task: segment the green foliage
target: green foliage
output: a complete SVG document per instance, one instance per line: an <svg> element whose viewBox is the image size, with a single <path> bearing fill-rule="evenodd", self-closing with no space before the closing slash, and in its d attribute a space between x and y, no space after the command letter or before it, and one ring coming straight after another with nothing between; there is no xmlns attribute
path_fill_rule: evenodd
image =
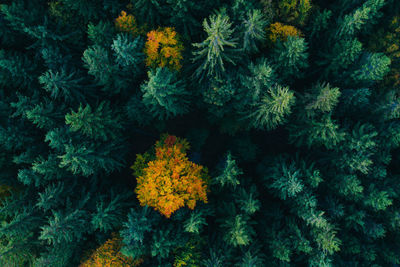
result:
<svg viewBox="0 0 400 267"><path fill-rule="evenodd" d="M254 235L254 231L252 227L249 223L248 217L241 215L237 215L233 217L225 221L225 222L222 226L225 230L224 239L227 243L235 247L240 246L246 246L250 244L252 240L252 236Z"/></svg>
<svg viewBox="0 0 400 267"><path fill-rule="evenodd" d="M257 43L260 42L260 43L266 40L266 34L265 29L267 25L267 22L263 16L260 10L255 10L249 11L247 15L243 21L243 50L250 52L257 52L258 48Z"/></svg>
<svg viewBox="0 0 400 267"><path fill-rule="evenodd" d="M227 185L234 187L235 187L240 184L239 175L243 174L242 170L238 167L236 161L232 156L233 155L229 152L228 152L225 159L224 160L223 164L219 169L219 174L218 176L214 178L216 183L223 187Z"/></svg>
<svg viewBox="0 0 400 267"><path fill-rule="evenodd" d="M289 126L290 135L289 140L299 146L325 146L328 150L334 147L344 140L345 134L330 116L324 114L319 121L313 119L309 120L300 126L294 124Z"/></svg>
<svg viewBox="0 0 400 267"><path fill-rule="evenodd" d="M146 206L137 211L132 208L128 214L128 220L123 224L123 228L120 232L121 237L124 245L121 251L124 255L131 257L135 259L144 255L149 248L144 243L145 239L145 235L153 231L154 215L151 211L151 209Z"/></svg>
<svg viewBox="0 0 400 267"><path fill-rule="evenodd" d="M339 98L341 94L339 88L331 88L329 84L318 84L312 88L311 92L305 95L306 107L307 113L312 114L318 111L326 113L327 112L331 112L337 104L339 102Z"/></svg>
<svg viewBox="0 0 400 267"><path fill-rule="evenodd" d="M119 34L116 39L115 38L111 47L114 52L116 58L116 62L122 67L130 67L135 73L140 73L141 69L144 59L144 55L142 51L143 47L144 47L144 43L142 38L138 37L131 41L131 36L127 34Z"/></svg>
<svg viewBox="0 0 400 267"><path fill-rule="evenodd" d="M289 36L285 42L277 41L276 48L274 49L272 57L275 64L283 79L287 80L292 77L300 77L303 75L302 70L308 66L308 59L307 44L304 38L302 38L295 36Z"/></svg>
<svg viewBox="0 0 400 267"><path fill-rule="evenodd" d="M170 71L166 68L158 68L155 70L148 72L148 81L141 86L141 90L143 93L143 97L142 101L151 113L153 117L162 119L183 114L187 112L189 108L188 93L184 83L177 78L176 74Z"/></svg>
<svg viewBox="0 0 400 267"><path fill-rule="evenodd" d="M59 157L61 161L58 167L65 168L75 174L86 176L91 175L99 171L104 171L108 173L120 168L124 165L123 164L117 155L119 147L114 145L110 145L101 147L97 147L92 144L79 146L70 144L64 146L65 153Z"/></svg>
<svg viewBox="0 0 400 267"><path fill-rule="evenodd" d="M252 127L260 129L266 129L270 130L275 128L279 125L284 123L287 117L291 112L291 108L293 105L295 100L294 93L290 91L288 87L282 87L278 85L269 89L267 94L261 97L260 101L255 103L253 109L256 110L249 114L250 123Z"/></svg>
<svg viewBox="0 0 400 267"><path fill-rule="evenodd" d="M203 226L203 225L207 225L207 223L201 212L197 210L196 210L192 212L190 216L184 223L184 229L186 232L199 234Z"/></svg>
<svg viewBox="0 0 400 267"><path fill-rule="evenodd" d="M124 206L127 205L123 203L128 199L129 195L125 194L119 194L115 196L109 201L101 200L97 203L96 208L96 212L92 216L91 223L94 230L99 230L103 232L107 232L112 230L121 225L121 219L123 218L124 210Z"/></svg>
<svg viewBox="0 0 400 267"><path fill-rule="evenodd" d="M113 257L132 257L128 265L181 267L266 266L395 266L400 264L399 158L400 134L399 61L400 3L393 0L351 0L329 1L292 0L197 0L57 0L4 0L0 7L0 266L81 266L97 247L111 248ZM171 153L182 150L186 160L209 170L208 185L202 192L207 203L185 205L181 202L200 190L202 183L189 183L188 168L177 159L167 163ZM136 156L136 160L132 167L135 177L146 175L157 178L140 192L152 199L154 192L163 197L162 206L170 217L164 217L133 197L136 184L126 163ZM190 139L191 149L174 139L175 134ZM162 132L170 133L156 148L151 146ZM116 247L107 242L110 233L119 233ZM181 200L172 196L184 188ZM182 208L173 213L168 213L174 206Z"/></svg>
<svg viewBox="0 0 400 267"><path fill-rule="evenodd" d="M70 126L72 132L78 131L85 135L94 139L101 139L105 141L111 139L115 139L119 135L118 132L123 128L120 121L120 117L112 111L108 102L101 102L93 112L91 106L87 104L84 108L80 105L77 112L72 111L69 114L65 115L65 123Z"/></svg>
<svg viewBox="0 0 400 267"><path fill-rule="evenodd" d="M39 239L47 241L50 244L54 244L67 243L71 242L78 241L83 238L83 234L87 225L87 214L82 210L76 210L71 212L64 214L60 212L53 212L53 216L49 218L47 225L41 227L42 230Z"/></svg>
<svg viewBox="0 0 400 267"><path fill-rule="evenodd" d="M363 85L369 85L374 82L383 80L384 76L389 72L389 67L391 62L389 58L383 54L373 53L375 54L367 54L361 59L360 64L360 68L355 71L351 76L354 81Z"/></svg>
<svg viewBox="0 0 400 267"><path fill-rule="evenodd" d="M204 31L207 33L207 37L203 42L192 44L198 50L193 52L194 57L193 62L199 61L199 65L196 70L195 76L201 80L206 76L210 77L214 77L217 79L221 79L224 72L226 64L235 64L236 60L237 46L237 38L233 36L234 30L228 16L220 13L219 14L210 16L208 21L206 18L203 22Z"/></svg>
<svg viewBox="0 0 400 267"><path fill-rule="evenodd" d="M55 71L49 70L47 71L39 77L39 82L43 87L51 96L51 97L55 99L62 98L66 101L83 101L84 97L81 91L81 89L83 78L77 78L75 72L69 73L66 72L65 69L61 69L61 71Z"/></svg>

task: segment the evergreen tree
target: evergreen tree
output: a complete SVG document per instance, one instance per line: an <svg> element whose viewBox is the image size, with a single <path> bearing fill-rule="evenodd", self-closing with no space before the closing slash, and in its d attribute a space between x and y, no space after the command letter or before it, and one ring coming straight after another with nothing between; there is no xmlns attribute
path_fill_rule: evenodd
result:
<svg viewBox="0 0 400 267"><path fill-rule="evenodd" d="M76 77L76 72L68 73L64 70L66 69L61 69L61 71L55 71L49 70L39 77L39 82L47 92L49 92L52 98L57 99L62 97L66 101L84 101L85 97L81 90L83 79Z"/></svg>
<svg viewBox="0 0 400 267"><path fill-rule="evenodd" d="M264 129L273 129L284 122L286 118L291 112L291 107L294 103L295 100L294 93L290 91L288 87L282 87L278 85L269 89L267 94L266 94L260 98L262 99L254 104L254 111L247 116L250 120L250 125L255 128Z"/></svg>
<svg viewBox="0 0 400 267"><path fill-rule="evenodd" d="M307 44L303 38L288 36L287 41L283 42L278 41L275 48L273 52L272 58L278 70L283 77L282 77L285 81L293 77L297 78L302 76L302 70L308 66L308 53L306 52L307 48Z"/></svg>
<svg viewBox="0 0 400 267"><path fill-rule="evenodd" d="M266 35L265 29L267 25L267 22L263 16L260 10L253 10L248 13L246 18L243 21L243 50L250 52L257 52L258 50L257 43L265 41Z"/></svg>
<svg viewBox="0 0 400 267"><path fill-rule="evenodd" d="M94 139L101 139L105 141L110 139L114 139L118 136L118 132L123 128L120 121L120 117L112 111L108 102L101 102L93 112L89 104L84 108L80 105L77 112L72 111L69 114L65 115L65 123L70 126L71 131L78 131L85 135Z"/></svg>
<svg viewBox="0 0 400 267"><path fill-rule="evenodd" d="M215 179L215 181L223 187L227 185L234 187L235 187L240 184L240 181L238 177L242 174L243 174L242 170L238 167L236 162L233 158L231 153L229 151L226 155L226 158L223 163L219 169L219 174Z"/></svg>
<svg viewBox="0 0 400 267"><path fill-rule="evenodd" d="M142 101L149 110L153 116L162 119L186 113L188 110L188 94L183 81L178 80L176 74L165 68L158 68L154 71L149 71L148 76L149 80L140 87L143 93L143 97Z"/></svg>

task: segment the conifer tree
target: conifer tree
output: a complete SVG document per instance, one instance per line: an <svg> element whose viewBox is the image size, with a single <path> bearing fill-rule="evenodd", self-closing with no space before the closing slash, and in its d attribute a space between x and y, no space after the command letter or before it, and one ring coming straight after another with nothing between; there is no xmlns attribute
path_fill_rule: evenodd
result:
<svg viewBox="0 0 400 267"><path fill-rule="evenodd" d="M68 73L64 68L59 71L55 71L49 70L42 74L39 78L39 82L43 87L49 93L51 97L57 99L62 97L66 101L84 101L85 97L81 90L83 78L77 78L75 72Z"/></svg>
<svg viewBox="0 0 400 267"><path fill-rule="evenodd" d="M286 118L291 112L291 107L294 103L295 100L294 93L290 91L288 87L282 87L278 85L269 89L267 94L263 95L259 101L254 104L253 112L248 115L248 117L250 120L250 125L255 128L262 129L274 129L279 125L285 122Z"/></svg>
<svg viewBox="0 0 400 267"><path fill-rule="evenodd" d="M258 51L257 43L261 43L261 42L265 41L266 37L265 28L267 26L267 22L263 16L260 10L256 10L248 11L247 17L243 21L243 51L256 52Z"/></svg>
<svg viewBox="0 0 400 267"><path fill-rule="evenodd" d="M307 43L303 38L288 36L287 41L283 42L278 41L275 48L273 52L272 58L277 68L283 76L283 79L288 80L292 77L298 78L302 76L302 70L308 66L308 61Z"/></svg>
<svg viewBox="0 0 400 267"><path fill-rule="evenodd" d="M194 56L193 61L199 64L195 72L195 77L202 79L206 76L220 79L222 74L225 70L225 64L231 64L235 65L237 56L235 54L238 50L236 49L237 45L237 39L234 35L234 29L232 29L232 24L228 16L220 13L219 14L210 16L208 21L206 18L203 22L203 27L208 36L203 42L194 44L192 45L198 49L193 54Z"/></svg>
<svg viewBox="0 0 400 267"><path fill-rule="evenodd" d="M238 167L236 162L234 158L233 160L232 154L228 151L225 158L223 163L219 169L219 174L216 178L215 176L215 180L220 186L225 187L223 186L228 185L234 187L235 187L240 184L239 175L243 174L242 170Z"/></svg>
<svg viewBox="0 0 400 267"><path fill-rule="evenodd" d="M141 86L141 89L143 93L142 101L149 110L153 117L162 119L186 113L188 110L188 93L183 81L178 80L176 74L165 68L158 68L154 71L148 71L148 81Z"/></svg>
<svg viewBox="0 0 400 267"><path fill-rule="evenodd" d="M72 132L78 131L83 134L94 139L101 139L105 141L110 139L114 139L118 136L118 132L123 128L119 116L113 113L108 102L101 102L93 112L91 106L87 104L84 108L80 105L77 112L72 111L69 114L65 115L65 123L70 126Z"/></svg>

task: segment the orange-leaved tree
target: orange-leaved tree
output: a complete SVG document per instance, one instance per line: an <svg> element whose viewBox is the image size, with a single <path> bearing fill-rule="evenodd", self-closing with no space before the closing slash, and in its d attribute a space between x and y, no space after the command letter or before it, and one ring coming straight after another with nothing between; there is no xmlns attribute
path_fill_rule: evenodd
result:
<svg viewBox="0 0 400 267"><path fill-rule="evenodd" d="M93 252L84 262L80 264L80 267L131 267L140 265L144 261L141 259L134 260L130 257L124 256L120 251L122 244L122 240L117 233L113 233L111 238Z"/></svg>
<svg viewBox="0 0 400 267"><path fill-rule="evenodd" d="M168 218L177 210L185 205L191 209L195 209L196 201L200 200L207 203L207 169L202 166L189 161L186 152L189 148L189 144L185 139L181 139L171 135L163 135L159 141L155 144L155 151L151 154L146 152L145 156L138 155L136 162L132 167L134 170L134 174L137 178L137 186L135 190L138 200L142 206L147 205L157 210ZM136 169L143 165L142 169L138 170Z"/></svg>
<svg viewBox="0 0 400 267"><path fill-rule="evenodd" d="M121 11L121 13L119 17L115 20L115 25L118 30L123 32L127 32L133 35L133 36L137 36L140 32L136 20L134 16L130 14L128 14L124 11Z"/></svg>
<svg viewBox="0 0 400 267"><path fill-rule="evenodd" d="M174 70L178 70L182 67L181 65L183 46L176 31L171 27L164 27L157 30L153 30L147 33L147 40L145 44L145 53L147 56L146 61L146 65L152 68L163 67L167 67Z"/></svg>
<svg viewBox="0 0 400 267"><path fill-rule="evenodd" d="M302 36L302 34L300 30L295 27L290 25L286 25L279 22L276 22L272 24L267 28L268 36L269 40L273 43L274 43L279 39L282 41L286 41L289 35L290 36Z"/></svg>

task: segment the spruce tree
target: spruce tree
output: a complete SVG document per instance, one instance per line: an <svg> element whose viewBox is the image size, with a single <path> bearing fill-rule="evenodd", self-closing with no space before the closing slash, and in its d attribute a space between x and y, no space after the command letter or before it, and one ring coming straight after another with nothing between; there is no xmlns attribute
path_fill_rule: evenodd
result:
<svg viewBox="0 0 400 267"><path fill-rule="evenodd" d="M197 49L193 54L194 56L193 61L199 64L195 72L195 76L201 80L206 76L210 77L214 77L219 80L225 70L225 64L231 64L235 65L238 51L237 46L237 39L234 35L234 29L232 29L232 23L227 15L219 13L215 15L211 15L208 20L206 18L203 22L203 26L204 30L207 34L207 38L202 42L193 44Z"/></svg>
<svg viewBox="0 0 400 267"><path fill-rule="evenodd" d="M148 81L141 86L141 91L143 92L142 101L151 113L153 117L162 119L183 114L187 112L189 103L188 98L189 94L183 81L177 79L177 75L166 68L157 68L156 70L148 72Z"/></svg>

